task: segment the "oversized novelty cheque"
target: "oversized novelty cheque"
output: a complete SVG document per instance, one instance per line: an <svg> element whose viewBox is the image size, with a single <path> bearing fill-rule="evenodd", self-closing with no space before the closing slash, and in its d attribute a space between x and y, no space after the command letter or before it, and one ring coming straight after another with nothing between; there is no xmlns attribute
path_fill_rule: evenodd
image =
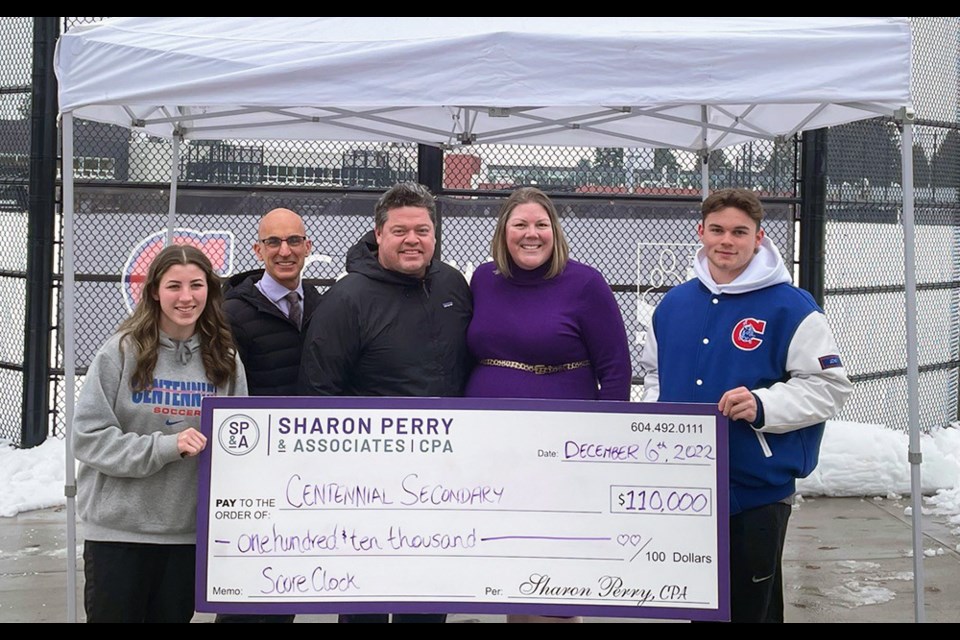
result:
<svg viewBox="0 0 960 640"><path fill-rule="evenodd" d="M203 402L203 428L211 440L203 456L198 514L197 610L229 613L474 612L702 619L725 619L728 612L726 420L708 405L522 400L356 398L210 398Z"/></svg>

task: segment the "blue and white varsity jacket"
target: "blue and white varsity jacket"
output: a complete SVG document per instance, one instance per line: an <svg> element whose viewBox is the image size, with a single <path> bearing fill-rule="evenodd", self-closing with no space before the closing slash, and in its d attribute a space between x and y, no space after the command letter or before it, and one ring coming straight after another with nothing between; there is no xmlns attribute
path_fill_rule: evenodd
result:
<svg viewBox="0 0 960 640"><path fill-rule="evenodd" d="M643 401L717 403L726 391L745 385L758 398L758 415L755 425L742 421L730 421L729 438L731 514L783 500L795 493L795 478L807 476L816 467L825 420L836 414L852 390L834 339L821 309L807 292L792 285L779 252L767 237L763 239L758 253L739 277L729 284L717 284L711 276L703 248L698 251L693 267L697 277L669 291L655 309L640 362L645 371Z"/></svg>

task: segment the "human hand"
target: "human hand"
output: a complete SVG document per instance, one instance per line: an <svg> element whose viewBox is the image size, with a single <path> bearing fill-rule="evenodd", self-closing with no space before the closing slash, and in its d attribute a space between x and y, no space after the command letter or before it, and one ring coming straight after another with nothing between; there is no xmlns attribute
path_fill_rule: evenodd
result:
<svg viewBox="0 0 960 640"><path fill-rule="evenodd" d="M742 386L727 391L723 395L718 404L718 408L722 414L732 420L744 420L751 424L757 419L757 403L756 398L747 387Z"/></svg>
<svg viewBox="0 0 960 640"><path fill-rule="evenodd" d="M181 458L197 456L205 447L208 439L199 431L193 427L190 427L180 432L177 437L177 443Z"/></svg>

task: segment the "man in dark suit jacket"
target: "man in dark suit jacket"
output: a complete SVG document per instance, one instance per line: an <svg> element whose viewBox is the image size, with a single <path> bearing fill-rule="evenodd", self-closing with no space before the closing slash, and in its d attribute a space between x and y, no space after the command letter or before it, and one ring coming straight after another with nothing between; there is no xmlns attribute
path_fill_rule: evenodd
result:
<svg viewBox="0 0 960 640"><path fill-rule="evenodd" d="M258 259L264 263L264 269L237 274L230 279L225 292L224 311L230 323L239 354L246 370L249 395L296 395L301 356L301 331L320 302L320 295L312 285L304 287L301 278L305 260L311 249L302 218L291 210L279 208L266 213L260 221L253 250ZM218 615L216 622L293 622L294 615Z"/></svg>

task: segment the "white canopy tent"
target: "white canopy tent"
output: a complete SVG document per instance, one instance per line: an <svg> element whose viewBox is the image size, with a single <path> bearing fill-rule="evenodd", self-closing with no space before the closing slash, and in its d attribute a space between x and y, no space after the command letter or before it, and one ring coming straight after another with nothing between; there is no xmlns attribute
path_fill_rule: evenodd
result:
<svg viewBox="0 0 960 640"><path fill-rule="evenodd" d="M179 142L185 139L263 139L400 141L447 147L488 143L620 147L666 147L697 152L705 159L711 150L758 139L772 140L799 132L882 115L898 117L903 126L904 216L906 249L908 380L914 513L920 514L919 452L912 174L911 37L909 21L902 18L678 18L610 17L230 18L165 17L116 19L71 29L60 38L55 64L60 86L64 167L73 165L73 118L112 123L174 140L168 229L174 227ZM73 329L73 175L64 171L64 313L67 433L72 422L75 372ZM918 621L922 619L922 547L918 517L913 530ZM68 436L67 493L74 491L72 450ZM74 550L73 499L69 495L70 552ZM71 584L69 620L77 617ZM702 190L708 185L705 165Z"/></svg>
<svg viewBox="0 0 960 640"><path fill-rule="evenodd" d="M909 25L903 20L857 18L203 18L124 18L72 29L61 38L57 62L61 109L78 117L137 128L162 137L412 141L431 145L492 142L554 145L666 147L699 151L892 113L909 101L910 61Z"/></svg>

